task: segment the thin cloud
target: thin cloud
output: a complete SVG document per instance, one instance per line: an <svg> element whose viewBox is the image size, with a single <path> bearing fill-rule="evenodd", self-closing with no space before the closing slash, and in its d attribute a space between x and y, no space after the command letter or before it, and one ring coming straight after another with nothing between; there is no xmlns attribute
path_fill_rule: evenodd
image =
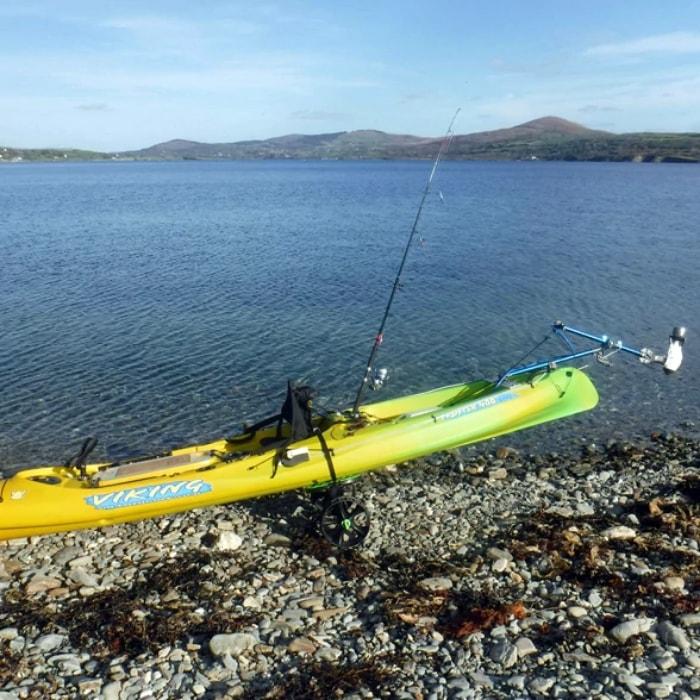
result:
<svg viewBox="0 0 700 700"><path fill-rule="evenodd" d="M88 112L103 112L112 110L106 103L87 103L85 104L80 104L76 106L77 110Z"/></svg>
<svg viewBox="0 0 700 700"><path fill-rule="evenodd" d="M628 57L633 56L642 56L647 54L662 53L679 54L700 53L700 32L679 32L669 33L649 36L638 39L597 45L589 48L583 53L589 56L597 56L601 57L612 56Z"/></svg>
<svg viewBox="0 0 700 700"><path fill-rule="evenodd" d="M198 21L186 20L164 15L135 15L112 17L100 23L102 27L126 31L141 36L146 36L160 35L164 36L181 35L189 35L197 31L208 32L214 30L222 32L244 35L255 34L260 30L260 26L253 22L243 20L223 18L207 21Z"/></svg>
<svg viewBox="0 0 700 700"><path fill-rule="evenodd" d="M578 108L578 112L586 114L591 114L605 112L618 112L621 110L616 107L607 105L591 104Z"/></svg>

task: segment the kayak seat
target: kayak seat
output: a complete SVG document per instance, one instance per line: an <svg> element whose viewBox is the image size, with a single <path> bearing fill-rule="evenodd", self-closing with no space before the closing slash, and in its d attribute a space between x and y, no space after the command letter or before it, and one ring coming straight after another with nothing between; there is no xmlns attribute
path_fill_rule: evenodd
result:
<svg viewBox="0 0 700 700"><path fill-rule="evenodd" d="M166 469L186 467L195 467L199 462L203 465L211 460L211 452L193 452L177 455L173 455L114 465L106 468L95 475L98 481L102 482L142 475Z"/></svg>
<svg viewBox="0 0 700 700"><path fill-rule="evenodd" d="M276 424L275 436L263 437L260 441L261 446L267 448L282 448L289 444L299 441L311 436L314 432L312 417L312 402L315 392L311 387L305 386L296 387L288 381L287 394L280 413L268 417L251 426L246 426L246 441L261 428ZM289 434L283 435L283 426L286 422L290 426ZM228 442L235 443L235 439Z"/></svg>

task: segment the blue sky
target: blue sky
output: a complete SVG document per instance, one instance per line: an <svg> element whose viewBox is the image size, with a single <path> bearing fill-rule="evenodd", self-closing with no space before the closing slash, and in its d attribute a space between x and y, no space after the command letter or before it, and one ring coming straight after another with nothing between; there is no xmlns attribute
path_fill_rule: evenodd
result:
<svg viewBox="0 0 700 700"><path fill-rule="evenodd" d="M69 146L107 150L138 148L176 137L212 142L271 137L288 133L316 133L367 128L422 135L441 135L456 107L463 107L456 129L460 133L511 126L540 116L554 115L615 132L646 130L700 131L700 2L685 0L556 2L503 0L450 2L432 1L283 2L191 1L2 0L0 7L0 144L22 147Z"/></svg>

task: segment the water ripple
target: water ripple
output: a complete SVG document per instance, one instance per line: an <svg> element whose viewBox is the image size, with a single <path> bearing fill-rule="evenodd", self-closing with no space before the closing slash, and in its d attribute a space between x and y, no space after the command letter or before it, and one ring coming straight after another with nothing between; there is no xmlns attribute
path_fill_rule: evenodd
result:
<svg viewBox="0 0 700 700"><path fill-rule="evenodd" d="M0 169L0 204L5 218L0 233L0 322L3 332L0 356L4 392L0 396L0 462L12 465L61 459L71 452L84 434L100 435L102 455L118 457L165 449L177 443L217 436L278 408L288 377L311 382L320 388L322 402L340 406L352 401L428 173L426 163L264 163L140 163L35 165ZM380 362L391 369L390 395L497 373L539 340L555 318L662 348L671 325L678 322L700 328L699 250L695 226L700 215L699 170L675 165L503 163L445 163L438 176L446 205L435 196L428 201L420 229L426 243L412 251L387 329ZM603 399L598 412L521 437L524 443L572 444L574 431L593 439L616 431L639 432L699 419L700 360L691 335L683 374L669 378L619 362L615 370L593 369Z"/></svg>

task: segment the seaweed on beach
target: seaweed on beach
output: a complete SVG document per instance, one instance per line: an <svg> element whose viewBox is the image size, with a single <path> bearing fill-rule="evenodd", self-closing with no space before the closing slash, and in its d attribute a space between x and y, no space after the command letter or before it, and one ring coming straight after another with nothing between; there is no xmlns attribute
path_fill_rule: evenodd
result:
<svg viewBox="0 0 700 700"><path fill-rule="evenodd" d="M510 603L499 601L491 601L491 605L481 605L458 608L457 612L444 624L443 629L449 635L459 639L481 631L487 631L498 625L504 625L512 619L521 620L526 616L526 608L521 600Z"/></svg>
<svg viewBox="0 0 700 700"><path fill-rule="evenodd" d="M297 700L327 700L363 689L371 691L374 696L390 696L399 677L398 663L399 659L392 655L385 655L351 664L334 664L324 661L316 661L286 674L284 682L265 692L257 688L249 688L246 698L263 698L267 700L286 700L291 697Z"/></svg>
<svg viewBox="0 0 700 700"><path fill-rule="evenodd" d="M478 632L485 632L496 626L505 624L512 619L522 620L526 615L526 609L522 601L518 600L508 602L501 594L470 590L451 591L427 592L409 594L405 592L390 594L385 598L384 605L388 620L395 622L402 622L413 626L438 629L446 637L460 639Z"/></svg>
<svg viewBox="0 0 700 700"><path fill-rule="evenodd" d="M172 645L182 639L233 631L255 622L256 618L249 615L239 616L225 610L217 609L202 615L192 610L170 604L144 604L144 598L127 590L114 589L95 594L84 601L76 601L60 611L54 618L55 623L68 631L72 644L78 648L91 649L95 655L125 654L129 656L136 656L146 651L155 651L166 645Z"/></svg>
<svg viewBox="0 0 700 700"><path fill-rule="evenodd" d="M12 684L18 684L23 680L31 676L31 664L29 660L21 654L12 650L7 641L0 643L0 688L8 686Z"/></svg>
<svg viewBox="0 0 700 700"><path fill-rule="evenodd" d="M522 601L516 599L509 602L510 593L506 590L499 591L466 588L458 590L451 588L443 590L426 590L420 586L420 581L432 577L445 577L456 574L465 577L471 572L468 567L446 560L422 560L409 562L401 557L392 556L383 562L392 576L392 591L382 595L385 614L389 621L427 628L436 628L446 636L459 639L479 631L486 631L511 619L522 619L525 615L525 608Z"/></svg>
<svg viewBox="0 0 700 700"><path fill-rule="evenodd" d="M668 575L685 576L691 590L696 589L700 571L696 555L674 546L654 530L630 539L609 539L600 536L600 530L614 521L604 518L567 518L540 512L520 524L506 545L516 559L527 561L542 579L561 578L581 588L596 587L606 590L608 597L651 614L664 612L674 614L695 611L700 607L697 593L682 594L660 584L660 579ZM618 556L633 556L646 564L650 574L621 573L614 564ZM660 508L653 500L644 507L653 511ZM683 517L674 508L674 517Z"/></svg>
<svg viewBox="0 0 700 700"><path fill-rule="evenodd" d="M21 630L29 629L67 633L72 644L78 648L90 650L94 655L105 657L116 654L133 656L184 640L222 632L230 632L255 623L258 618L251 614L238 614L225 604L229 597L225 594L227 584L241 569L231 557L222 553L215 556L200 550L185 551L173 560L165 561L140 574L130 587L107 589L82 598L50 603L25 600L18 591L9 591L0 607L3 618Z"/></svg>

